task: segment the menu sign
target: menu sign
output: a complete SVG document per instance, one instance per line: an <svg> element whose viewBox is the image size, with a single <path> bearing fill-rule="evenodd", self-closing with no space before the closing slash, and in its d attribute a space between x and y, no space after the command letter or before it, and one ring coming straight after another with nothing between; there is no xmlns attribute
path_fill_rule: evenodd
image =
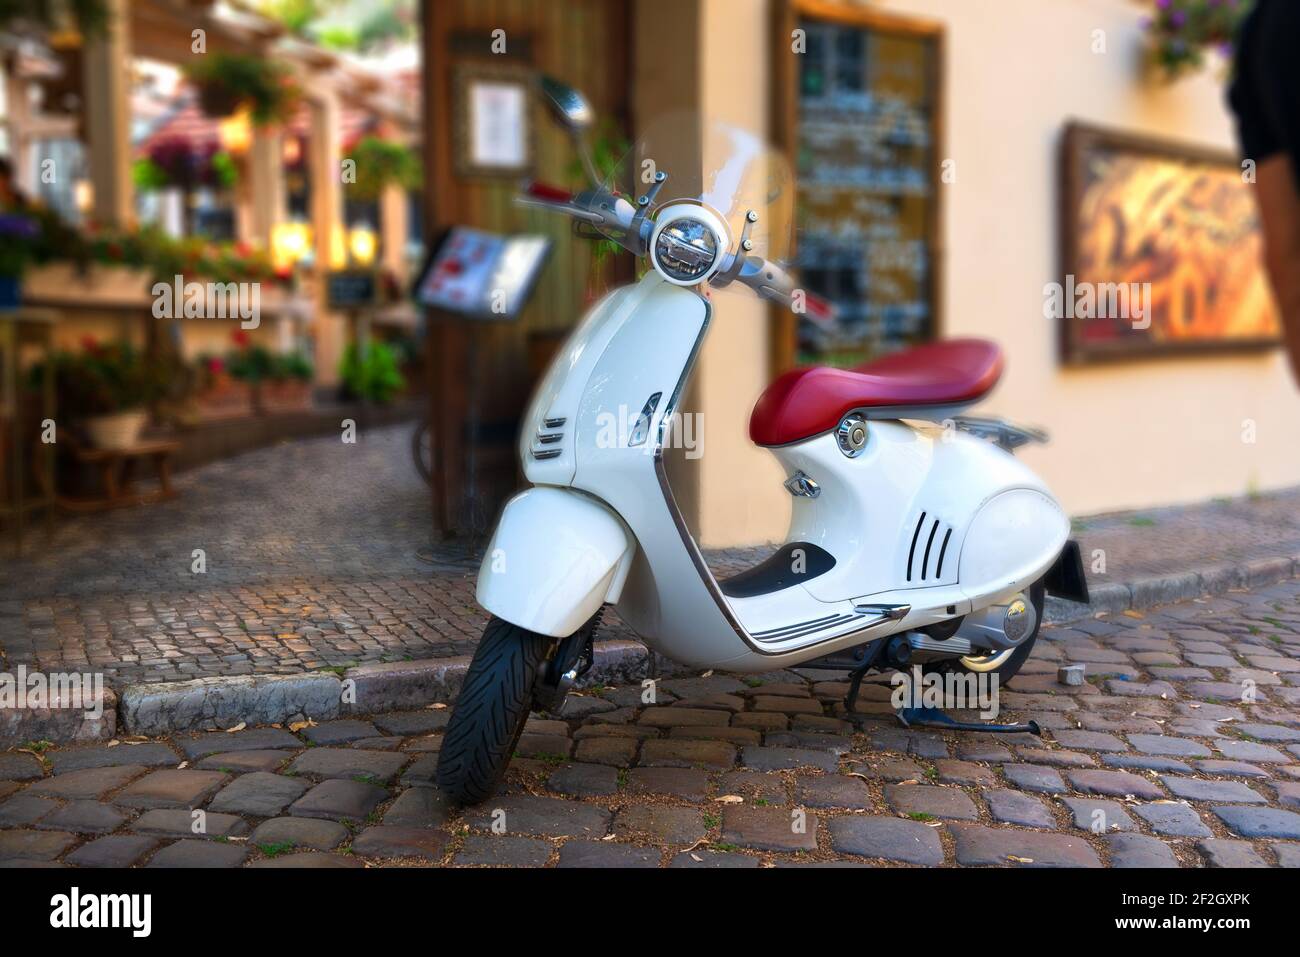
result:
<svg viewBox="0 0 1300 957"><path fill-rule="evenodd" d="M796 361L847 366L931 337L934 331L933 233L935 194L935 42L926 36L898 35L868 27L804 20L799 25L806 33L806 53L799 59L795 158L797 181L798 268L807 287L837 304L839 316L832 326L799 319Z"/></svg>
<svg viewBox="0 0 1300 957"><path fill-rule="evenodd" d="M549 251L551 241L544 236L530 235L505 236L465 227L454 227L445 237L416 286L415 298L423 305L459 313L469 318L506 320L516 318L527 302Z"/></svg>

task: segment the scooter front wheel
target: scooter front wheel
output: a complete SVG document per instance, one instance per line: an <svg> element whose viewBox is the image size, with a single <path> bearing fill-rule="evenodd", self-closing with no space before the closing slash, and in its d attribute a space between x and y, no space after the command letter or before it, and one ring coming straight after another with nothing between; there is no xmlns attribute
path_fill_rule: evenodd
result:
<svg viewBox="0 0 1300 957"><path fill-rule="evenodd" d="M491 796L496 790L511 759L530 712L535 687L555 640L539 635L494 617L490 620L475 651L444 736L437 769L437 785L450 802L457 805L477 804Z"/></svg>

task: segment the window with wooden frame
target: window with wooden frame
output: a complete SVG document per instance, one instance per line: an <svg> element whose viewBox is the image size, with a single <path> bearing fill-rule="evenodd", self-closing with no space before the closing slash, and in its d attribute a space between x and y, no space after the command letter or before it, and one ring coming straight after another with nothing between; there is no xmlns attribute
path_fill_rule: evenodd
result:
<svg viewBox="0 0 1300 957"><path fill-rule="evenodd" d="M774 323L773 362L777 373L798 365L852 366L940 334L941 265L942 100L944 40L942 23L826 0L779 0L774 6L775 138L788 155L796 183L794 264L803 287L836 303L839 317L830 328L793 314L778 315Z"/></svg>

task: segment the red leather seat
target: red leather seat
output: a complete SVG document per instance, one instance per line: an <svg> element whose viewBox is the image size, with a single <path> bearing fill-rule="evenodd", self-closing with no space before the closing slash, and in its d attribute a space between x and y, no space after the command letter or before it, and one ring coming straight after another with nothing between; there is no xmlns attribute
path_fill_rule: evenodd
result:
<svg viewBox="0 0 1300 957"><path fill-rule="evenodd" d="M978 339L955 339L916 347L849 369L810 367L793 370L776 379L761 395L751 414L750 437L758 445L771 446L787 444L832 430L846 413L854 409L896 409L917 418L916 410L972 404L991 391L1001 375L1004 363L1001 349L995 343Z"/></svg>

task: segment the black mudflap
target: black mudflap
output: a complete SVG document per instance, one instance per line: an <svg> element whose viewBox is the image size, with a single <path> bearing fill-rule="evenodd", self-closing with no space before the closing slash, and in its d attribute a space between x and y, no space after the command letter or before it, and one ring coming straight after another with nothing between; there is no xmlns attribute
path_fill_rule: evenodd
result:
<svg viewBox="0 0 1300 957"><path fill-rule="evenodd" d="M1047 593L1067 600L1084 604L1089 604L1089 592L1081 555L1081 550L1077 541L1071 539L1067 541L1056 561L1047 572L1043 580Z"/></svg>

